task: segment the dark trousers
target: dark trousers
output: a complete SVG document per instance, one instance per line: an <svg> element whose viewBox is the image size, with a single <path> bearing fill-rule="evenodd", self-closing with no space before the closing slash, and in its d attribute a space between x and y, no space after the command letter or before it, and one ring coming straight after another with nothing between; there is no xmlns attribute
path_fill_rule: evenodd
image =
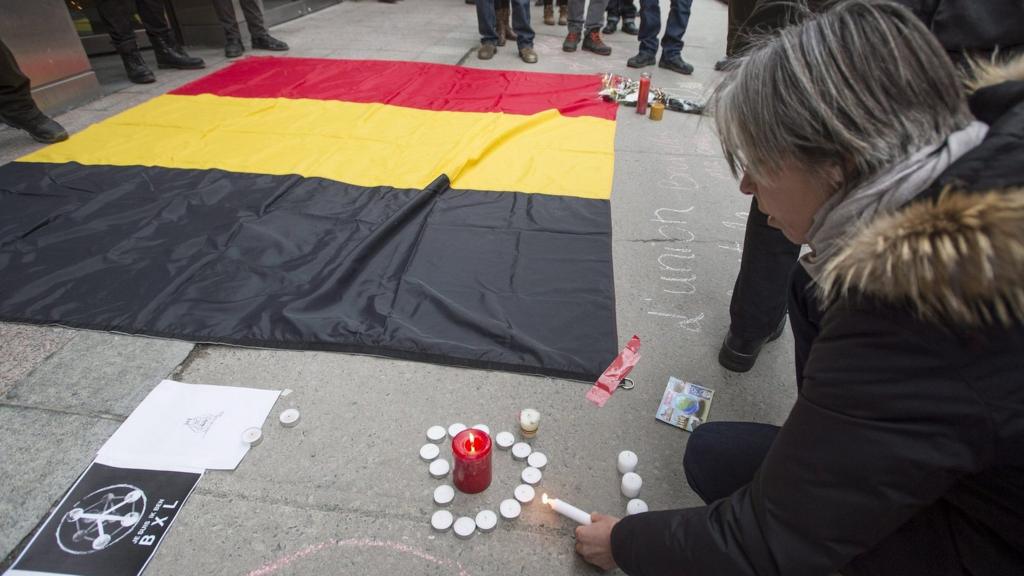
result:
<svg viewBox="0 0 1024 576"><path fill-rule="evenodd" d="M511 0L511 9L513 30L517 36L517 43L519 48L533 47L534 33L530 25L530 0ZM479 32L481 36L481 42L487 44L497 44L496 16L495 3L488 0L482 0L475 3L477 13Z"/></svg>
<svg viewBox="0 0 1024 576"><path fill-rule="evenodd" d="M740 270L735 283L730 305L731 331L737 337L748 340L767 338L775 330L786 314L788 294L789 278L799 256L800 246L793 244L778 230L768 225L767 216L758 209L756 199L752 199L745 232Z"/></svg>
<svg viewBox="0 0 1024 576"><path fill-rule="evenodd" d="M661 42L663 52L662 58L671 57L680 55L684 44L683 37L686 31L691 11L692 0L670 0L671 4L669 15ZM658 44L658 35L661 30L661 13L659 0L640 0L640 14L641 20L639 31L640 51L656 55Z"/></svg>
<svg viewBox="0 0 1024 576"><path fill-rule="evenodd" d="M689 486L708 504L729 496L752 480L768 452L780 428L771 425L745 422L709 422L698 427L689 437L684 457L684 471ZM855 558L839 572L845 576L897 576L916 575L943 576L962 574L956 543L949 533L948 516L952 513L950 504L940 501L920 512L870 550Z"/></svg>
<svg viewBox="0 0 1024 576"><path fill-rule="evenodd" d="M744 23L749 19L755 8L757 0L730 0L728 8L728 26L726 55L730 57L735 55L745 47L746 41L739 40L740 31Z"/></svg>
<svg viewBox="0 0 1024 576"><path fill-rule="evenodd" d="M100 16L109 31L112 42L117 50L123 53L138 50L132 20L131 0L98 0L96 5ZM166 18L163 0L134 0L138 13L147 33L151 38L156 37L169 41L173 39L170 27Z"/></svg>
<svg viewBox="0 0 1024 576"><path fill-rule="evenodd" d="M212 0L215 11L224 31L226 42L242 40L232 0ZM253 38L268 34L260 7L256 0L240 0L239 4L242 10L248 30Z"/></svg>
<svg viewBox="0 0 1024 576"><path fill-rule="evenodd" d="M609 0L607 7L607 19L608 23L617 22L621 19L628 21L634 20L637 14L637 9L634 0Z"/></svg>
<svg viewBox="0 0 1024 576"><path fill-rule="evenodd" d="M557 6L561 7L563 6L567 6L568 0L557 0ZM553 5L553 0L544 0L544 4L545 6L549 6Z"/></svg>
<svg viewBox="0 0 1024 576"><path fill-rule="evenodd" d="M23 74L12 53L0 38L0 117L27 118L35 115L38 110L31 96L30 85L30 79Z"/></svg>

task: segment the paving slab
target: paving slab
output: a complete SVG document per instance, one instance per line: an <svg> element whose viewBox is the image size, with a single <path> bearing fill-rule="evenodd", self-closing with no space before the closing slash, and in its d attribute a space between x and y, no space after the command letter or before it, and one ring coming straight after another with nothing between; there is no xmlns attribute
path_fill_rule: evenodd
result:
<svg viewBox="0 0 1024 576"><path fill-rule="evenodd" d="M0 570L3 570L3 558L23 540L50 511L88 465L96 451L119 426L120 421L70 414L59 411L13 407L0 404L0 484L3 488L3 494L0 498Z"/></svg>

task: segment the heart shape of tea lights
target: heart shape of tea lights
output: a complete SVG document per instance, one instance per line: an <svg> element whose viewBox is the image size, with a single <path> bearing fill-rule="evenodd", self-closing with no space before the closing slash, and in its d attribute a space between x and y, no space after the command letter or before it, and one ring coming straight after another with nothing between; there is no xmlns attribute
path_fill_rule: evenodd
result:
<svg viewBox="0 0 1024 576"><path fill-rule="evenodd" d="M527 465L521 473L522 483L515 490L514 498L502 500L498 509L501 517L508 521L517 518L521 512L521 506L532 501L535 494L533 486L539 483L542 476L541 469L546 466L548 459L543 453L533 451L531 446L524 442L516 443L514 434L506 431L498 432L492 440L489 427L480 423L470 428L456 422L448 427L434 426L429 429L426 435L429 442L420 449L420 457L429 463L431 476L438 479L446 478L450 470L454 487L445 483L436 487L433 494L435 505L444 507L452 504L458 492L473 494L485 491L492 482L492 456L494 447L511 453L515 461L524 461ZM450 510L439 509L431 516L431 525L436 531L443 532L452 529L458 538L469 539L476 532L489 532L495 529L498 521L498 514L486 508L473 516L462 516L457 518ZM445 441L450 436L453 466L449 466L448 460L440 457L441 449L439 445Z"/></svg>

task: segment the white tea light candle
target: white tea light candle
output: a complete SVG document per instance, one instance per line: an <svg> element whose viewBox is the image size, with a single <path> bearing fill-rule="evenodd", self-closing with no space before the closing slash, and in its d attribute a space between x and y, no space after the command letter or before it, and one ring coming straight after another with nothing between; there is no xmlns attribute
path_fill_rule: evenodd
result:
<svg viewBox="0 0 1024 576"><path fill-rule="evenodd" d="M620 474L624 474L635 471L638 463L638 457L634 452L627 450L619 453L617 463L617 467Z"/></svg>
<svg viewBox="0 0 1024 576"><path fill-rule="evenodd" d="M628 498L637 498L640 492L642 485L642 480L640 476L634 472L630 472L623 475L621 483L621 490L624 496Z"/></svg>

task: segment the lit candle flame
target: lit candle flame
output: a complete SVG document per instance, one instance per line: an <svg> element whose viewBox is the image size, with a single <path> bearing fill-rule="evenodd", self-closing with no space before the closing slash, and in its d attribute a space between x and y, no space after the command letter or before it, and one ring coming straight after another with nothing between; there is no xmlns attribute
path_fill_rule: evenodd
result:
<svg viewBox="0 0 1024 576"><path fill-rule="evenodd" d="M546 505L547 503L548 505L548 497L546 493L542 494L542 503Z"/></svg>
<svg viewBox="0 0 1024 576"><path fill-rule="evenodd" d="M475 453L475 437L472 433L469 435L469 439L470 453Z"/></svg>

